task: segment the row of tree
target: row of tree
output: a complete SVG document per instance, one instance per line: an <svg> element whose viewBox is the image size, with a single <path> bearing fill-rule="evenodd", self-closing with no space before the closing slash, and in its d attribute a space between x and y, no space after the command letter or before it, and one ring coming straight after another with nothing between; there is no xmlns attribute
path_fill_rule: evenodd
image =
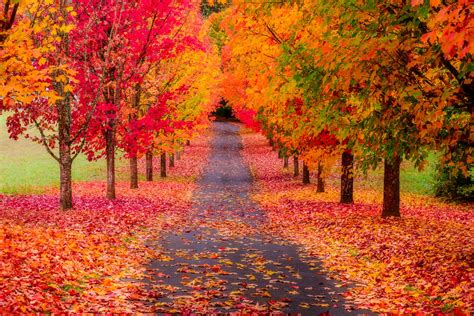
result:
<svg viewBox="0 0 474 316"><path fill-rule="evenodd" d="M339 160L341 167L341 203L353 203L353 169L355 163L364 170L384 165L383 216L400 216L400 165L403 160L412 161L422 169L428 153L433 150L441 151L443 168L453 174L468 178L473 166L472 147L474 88L474 0L445 1L433 0L356 1L352 0L302 0L262 2L232 1L224 11L212 16L214 37L222 42L223 86L224 95L242 120L260 128L285 157L293 156L304 161L303 181L309 182L309 170L317 170L318 190L324 191L324 171Z"/></svg>
<svg viewBox="0 0 474 316"><path fill-rule="evenodd" d="M60 164L60 204L63 209L73 208L71 170L74 159L83 152L90 160L105 157L107 164L107 198L115 199L115 156L117 149L122 149L130 162L131 188L138 188L138 159L146 155L147 179L151 181L153 155L160 154L163 160L166 153L173 154L189 141L194 132L205 125L218 96L215 85L220 72L217 51L207 37L208 24L202 17L198 2L190 0L164 1L142 0L127 1L121 0L5 0L0 2L0 72L0 111L6 115L9 134L13 139L23 136L43 145L51 156Z"/></svg>

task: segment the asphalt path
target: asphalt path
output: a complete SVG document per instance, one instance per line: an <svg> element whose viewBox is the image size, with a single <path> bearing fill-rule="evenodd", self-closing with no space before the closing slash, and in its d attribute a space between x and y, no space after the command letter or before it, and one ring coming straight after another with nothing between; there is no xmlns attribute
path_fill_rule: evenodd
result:
<svg viewBox="0 0 474 316"><path fill-rule="evenodd" d="M336 283L325 274L317 260L306 260L300 255L296 246L266 232L260 228L265 220L265 215L249 197L253 182L252 174L240 154L243 147L239 132L239 125L225 122L215 122L213 126L213 136L209 161L198 184L198 188L193 196L193 210L178 231L166 235L158 242L163 254L161 258L150 263L147 268L149 275L149 285L158 294L152 303L158 312L195 313L229 313L242 311L279 314L284 313L308 315L365 315L370 313L356 310L340 295L348 289Z"/></svg>

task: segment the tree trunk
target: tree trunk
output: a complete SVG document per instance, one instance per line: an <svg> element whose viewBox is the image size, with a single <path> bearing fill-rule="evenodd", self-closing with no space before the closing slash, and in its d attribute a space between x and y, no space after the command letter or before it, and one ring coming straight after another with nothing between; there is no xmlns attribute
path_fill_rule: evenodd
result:
<svg viewBox="0 0 474 316"><path fill-rule="evenodd" d="M61 100L57 101L58 121L58 131L59 153L59 157L58 161L60 166L60 206L62 210L73 209L72 188L72 164L73 160L71 154L71 99L69 94L64 92L62 84L58 84L55 90L65 97Z"/></svg>
<svg viewBox="0 0 474 316"><path fill-rule="evenodd" d="M137 155L136 151L132 152L132 156L130 159L130 188L133 189L137 189L138 187L138 162ZM138 82L135 86L135 92L132 105L137 112L139 112L138 111L140 107L141 91L141 86ZM137 114L135 113L129 115L129 122L135 121L137 118Z"/></svg>
<svg viewBox="0 0 474 316"><path fill-rule="evenodd" d="M116 198L115 175L115 155L116 135L117 113L118 109L110 109L106 114L111 117L107 121L107 128L103 133L104 135L106 146L107 181L107 185L106 198L112 200ZM121 94L120 83L123 68L116 77L115 72L110 69L108 73L111 82L115 82L115 87L110 86L105 92L104 98L107 102L112 103L119 108L121 101Z"/></svg>
<svg viewBox="0 0 474 316"><path fill-rule="evenodd" d="M190 140L187 140L186 143L187 146L190 146L191 145Z"/></svg>
<svg viewBox="0 0 474 316"><path fill-rule="evenodd" d="M166 153L162 153L160 159L160 168L161 166L160 172L160 176L163 178L167 176L166 167Z"/></svg>
<svg viewBox="0 0 474 316"><path fill-rule="evenodd" d="M7 0L4 6L4 10L3 14L4 16L2 20L0 20L0 44L1 44L6 40L7 36L7 31L11 29L14 23L18 9L19 5L18 1L13 1ZM10 14L10 5L13 5L12 9Z"/></svg>
<svg viewBox="0 0 474 316"><path fill-rule="evenodd" d="M353 204L353 179L354 181L353 173L354 169L353 164L353 154L349 151L344 151L342 155L341 163L342 167L341 180L341 190L340 203Z"/></svg>
<svg viewBox="0 0 474 316"><path fill-rule="evenodd" d="M153 154L149 149L146 154L146 181L153 181Z"/></svg>
<svg viewBox="0 0 474 316"><path fill-rule="evenodd" d="M274 142L272 138L269 138L269 146L273 147L272 148L273 150L274 146Z"/></svg>
<svg viewBox="0 0 474 316"><path fill-rule="evenodd" d="M178 150L176 153L176 159L179 160L181 159L181 150Z"/></svg>
<svg viewBox="0 0 474 316"><path fill-rule="evenodd" d="M106 143L106 153L107 175L107 188L106 195L107 199L111 199L111 200L116 198L115 181L115 132L113 128L104 132Z"/></svg>
<svg viewBox="0 0 474 316"><path fill-rule="evenodd" d="M310 174L309 169L305 162L303 162L303 178L302 180L303 184L309 184L310 182Z"/></svg>
<svg viewBox="0 0 474 316"><path fill-rule="evenodd" d="M325 185L322 173L323 171L323 167L321 163L319 161L317 171L317 192L322 193L320 192L325 192Z"/></svg>
<svg viewBox="0 0 474 316"><path fill-rule="evenodd" d="M288 169L289 167L289 158L286 154L284 157L284 169Z"/></svg>
<svg viewBox="0 0 474 316"><path fill-rule="evenodd" d="M297 156L293 156L293 162L294 170L293 175L294 177L298 177L299 175L299 161Z"/></svg>
<svg viewBox="0 0 474 316"><path fill-rule="evenodd" d="M278 151L278 158L281 159L284 157L283 152L280 148Z"/></svg>
<svg viewBox="0 0 474 316"><path fill-rule="evenodd" d="M72 192L72 162L70 156L65 159L61 159L60 166L60 205L62 210L66 210L74 208L73 207Z"/></svg>
<svg viewBox="0 0 474 316"><path fill-rule="evenodd" d="M385 159L384 166L384 185L383 206L382 217L400 217L400 168L401 160L397 155L392 161Z"/></svg>
<svg viewBox="0 0 474 316"><path fill-rule="evenodd" d="M137 189L138 187L138 160L136 156L130 158L130 188L133 189Z"/></svg>
<svg viewBox="0 0 474 316"><path fill-rule="evenodd" d="M171 168L175 167L175 157L174 153L171 153L169 156L169 167Z"/></svg>

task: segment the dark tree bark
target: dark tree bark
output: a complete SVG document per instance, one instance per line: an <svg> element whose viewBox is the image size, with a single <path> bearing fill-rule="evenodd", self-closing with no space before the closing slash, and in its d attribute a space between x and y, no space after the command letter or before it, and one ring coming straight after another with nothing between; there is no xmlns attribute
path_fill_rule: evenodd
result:
<svg viewBox="0 0 474 316"><path fill-rule="evenodd" d="M305 162L303 162L303 169L302 173L303 175L302 180L303 184L309 184L310 182L310 174L309 169Z"/></svg>
<svg viewBox="0 0 474 316"><path fill-rule="evenodd" d="M322 193L320 192L325 192L325 185L324 180L322 174L323 171L323 167L321 163L319 161L317 171L317 192Z"/></svg>
<svg viewBox="0 0 474 316"><path fill-rule="evenodd" d="M283 152L280 148L278 151L278 158L280 159L284 158Z"/></svg>
<svg viewBox="0 0 474 316"><path fill-rule="evenodd" d="M284 158L284 166L282 166L286 169L290 168L289 167L289 157L285 155Z"/></svg>
<svg viewBox="0 0 474 316"><path fill-rule="evenodd" d="M391 160L385 159L384 166L384 187L383 204L382 217L400 217L400 169L401 159L397 156Z"/></svg>
<svg viewBox="0 0 474 316"><path fill-rule="evenodd" d="M72 190L72 163L69 156L69 159L62 160L60 164L60 205L62 210L66 210L74 208L73 207Z"/></svg>
<svg viewBox="0 0 474 316"><path fill-rule="evenodd" d="M160 175L162 178L167 177L166 164L166 153L162 153L160 157Z"/></svg>
<svg viewBox="0 0 474 316"><path fill-rule="evenodd" d="M179 160L181 159L181 150L178 150L176 153L176 159Z"/></svg>
<svg viewBox="0 0 474 316"><path fill-rule="evenodd" d="M138 187L138 162L137 155L136 151L135 151L131 153L132 157L130 159L130 188L133 189L137 189ZM135 93L133 99L133 107L138 111L140 106L141 94L141 86L138 82L135 86ZM137 113L129 115L129 122L130 122L137 119Z"/></svg>
<svg viewBox="0 0 474 316"><path fill-rule="evenodd" d="M353 203L353 179L354 181L353 173L354 169L353 162L353 154L349 151L344 151L342 155L341 166L342 164L341 183L341 192L340 203L351 204Z"/></svg>
<svg viewBox="0 0 474 316"><path fill-rule="evenodd" d="M293 156L293 162L294 170L293 175L294 177L298 177L299 175L299 161L297 156Z"/></svg>
<svg viewBox="0 0 474 316"><path fill-rule="evenodd" d="M6 40L7 36L6 32L11 29L14 23L18 9L19 5L18 1L13 1L7 0L5 3L4 8L3 17L0 21L0 44L1 44ZM10 5L13 4L13 5L12 9L10 14L9 10L10 12Z"/></svg>
<svg viewBox="0 0 474 316"><path fill-rule="evenodd" d="M106 198L111 200L116 198L116 193L115 154L116 140L117 110L108 110L110 117L107 122L107 127L104 132L104 136L106 144L107 179L107 187ZM109 70L110 81L115 83L115 87L111 87L106 90L105 98L109 103L111 99L116 106L120 105L121 101L121 90L120 86L122 71L124 69L121 69L117 78L115 76L115 71Z"/></svg>
<svg viewBox="0 0 474 316"><path fill-rule="evenodd" d="M106 153L107 175L107 184L106 199L116 199L115 180L115 123L113 123L110 130L106 130L104 133L106 144Z"/></svg>
<svg viewBox="0 0 474 316"><path fill-rule="evenodd" d="M58 131L59 153L59 157L58 161L60 166L60 206L62 210L73 209L72 186L72 164L74 159L72 155L72 138L71 133L72 115L71 102L72 98L70 94L64 91L64 84L61 82L55 82L53 85L56 92L64 98L56 102L56 104L58 115ZM57 74L60 75L61 71Z"/></svg>
<svg viewBox="0 0 474 316"><path fill-rule="evenodd" d="M190 140L187 140L186 143L187 146L190 146L191 145Z"/></svg>
<svg viewBox="0 0 474 316"><path fill-rule="evenodd" d="M153 154L149 149L146 154L146 181L153 181Z"/></svg>
<svg viewBox="0 0 474 316"><path fill-rule="evenodd" d="M38 121L34 120L35 125L41 136L42 142L49 155L55 159L58 163L60 168L60 205L61 209L66 210L73 208L72 191L72 163L77 156L81 149L72 157L71 140L71 110L70 95L64 92L62 83L55 83L55 89L60 95L64 95L64 98L56 102L56 106L58 114L58 131L59 155L57 156L49 146L48 142L43 129Z"/></svg>
<svg viewBox="0 0 474 316"><path fill-rule="evenodd" d="M133 189L137 189L138 187L138 160L136 156L135 157L131 157L129 161L130 161L130 188Z"/></svg>
<svg viewBox="0 0 474 316"><path fill-rule="evenodd" d="M112 109L108 111L109 118L106 123L106 127L103 132L106 145L107 183L106 198L112 200L116 198L116 190L115 185L116 181L115 168L115 151L116 141L117 109ZM108 102L117 106L120 104L120 98L121 92L120 88L121 74L120 70L118 77L114 76L117 69L113 68L108 70L108 82L115 82L115 87L111 86L104 90L104 99Z"/></svg>
<svg viewBox="0 0 474 316"><path fill-rule="evenodd" d="M175 157L174 153L171 153L169 156L169 167L171 168L175 167Z"/></svg>
<svg viewBox="0 0 474 316"><path fill-rule="evenodd" d="M60 178L60 203L61 209L66 210L73 208L72 189L72 167L71 144L71 114L70 99L68 95L64 100L58 101L58 130L59 152Z"/></svg>

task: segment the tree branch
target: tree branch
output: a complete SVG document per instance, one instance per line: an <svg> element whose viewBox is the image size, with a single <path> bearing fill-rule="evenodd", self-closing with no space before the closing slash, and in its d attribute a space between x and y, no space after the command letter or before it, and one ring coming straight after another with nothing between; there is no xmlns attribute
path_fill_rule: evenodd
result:
<svg viewBox="0 0 474 316"><path fill-rule="evenodd" d="M40 133L42 142L48 153L59 163L60 163L60 159L56 156L47 143L46 138L46 137L43 130L36 119L33 119L34 122L36 127Z"/></svg>

